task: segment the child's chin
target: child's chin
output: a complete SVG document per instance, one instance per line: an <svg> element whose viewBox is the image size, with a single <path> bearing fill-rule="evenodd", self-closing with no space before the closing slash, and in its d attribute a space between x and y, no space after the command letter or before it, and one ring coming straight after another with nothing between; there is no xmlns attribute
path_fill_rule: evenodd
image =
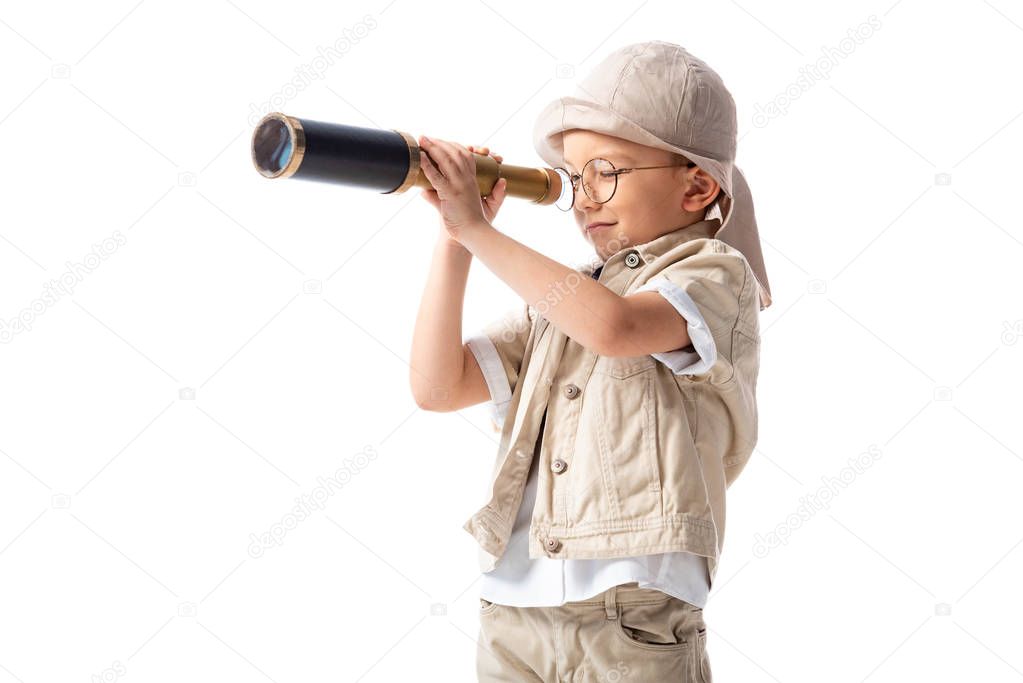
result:
<svg viewBox="0 0 1023 683"><path fill-rule="evenodd" d="M588 233L587 237L589 241L600 248L608 248L609 245L620 244L625 238L624 234L617 230L617 226L594 233Z"/></svg>

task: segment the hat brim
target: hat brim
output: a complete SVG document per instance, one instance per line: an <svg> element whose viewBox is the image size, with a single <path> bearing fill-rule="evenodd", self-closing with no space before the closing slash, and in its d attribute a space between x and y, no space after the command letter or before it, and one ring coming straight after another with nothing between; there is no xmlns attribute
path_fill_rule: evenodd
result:
<svg viewBox="0 0 1023 683"><path fill-rule="evenodd" d="M719 161L703 154L699 150L672 145L661 140L632 121L608 108L586 99L575 97L562 97L548 104L539 114L534 126L533 139L535 149L541 158L552 168L565 165L562 137L564 132L573 129L583 129L620 138L643 145L680 154L695 163L714 178L727 196L732 198L732 163Z"/></svg>

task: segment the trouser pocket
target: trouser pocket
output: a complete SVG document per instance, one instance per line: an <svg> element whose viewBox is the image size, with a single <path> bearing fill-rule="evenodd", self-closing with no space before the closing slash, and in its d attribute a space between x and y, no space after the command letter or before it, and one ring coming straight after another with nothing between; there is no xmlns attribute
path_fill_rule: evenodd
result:
<svg viewBox="0 0 1023 683"><path fill-rule="evenodd" d="M490 601L480 596L480 615L489 614L495 611L498 606L498 604Z"/></svg>

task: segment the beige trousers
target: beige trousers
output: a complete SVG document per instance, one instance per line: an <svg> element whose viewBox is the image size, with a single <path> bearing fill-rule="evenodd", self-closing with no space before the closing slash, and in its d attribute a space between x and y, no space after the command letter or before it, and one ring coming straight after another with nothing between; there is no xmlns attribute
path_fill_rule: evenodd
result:
<svg viewBox="0 0 1023 683"><path fill-rule="evenodd" d="M568 602L558 607L519 607L496 604L481 598L480 621L476 667L479 681L487 683L500 682L586 683L645 682L713 683L706 648L706 630L702 609L659 590L639 587L636 581L613 587L587 600Z"/></svg>

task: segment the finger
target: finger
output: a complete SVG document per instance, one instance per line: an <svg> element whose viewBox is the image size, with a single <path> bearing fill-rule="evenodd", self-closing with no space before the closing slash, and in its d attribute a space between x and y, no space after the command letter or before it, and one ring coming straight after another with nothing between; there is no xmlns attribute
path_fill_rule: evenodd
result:
<svg viewBox="0 0 1023 683"><path fill-rule="evenodd" d="M495 209L499 207L505 196L506 187L507 181L503 178L499 178L491 190L490 194L485 199L488 205L491 209Z"/></svg>
<svg viewBox="0 0 1023 683"><path fill-rule="evenodd" d="M431 158L428 152L423 149L420 155L420 166L429 177L431 174L442 175L436 165L436 164Z"/></svg>
<svg viewBox="0 0 1023 683"><path fill-rule="evenodd" d="M420 155L420 164L423 171L432 186L436 189L446 183L446 178L427 154L424 153Z"/></svg>
<svg viewBox="0 0 1023 683"><path fill-rule="evenodd" d="M488 147L479 147L469 146L469 150L477 154L488 156L488 155L495 159L499 163L503 163L503 157L497 154L491 153Z"/></svg>
<svg viewBox="0 0 1023 683"><path fill-rule="evenodd" d="M474 173L476 169L476 162L472 152L466 146L456 142L449 142L454 158L461 164L463 168Z"/></svg>
<svg viewBox="0 0 1023 683"><path fill-rule="evenodd" d="M446 177L450 178L464 170L475 170L475 162L472 155L464 145L444 140L433 140L435 147L440 150L440 154L434 154L432 148L430 151L437 164Z"/></svg>
<svg viewBox="0 0 1023 683"><path fill-rule="evenodd" d="M424 200L426 201L436 208L438 208L439 199L435 190L425 189L420 193Z"/></svg>
<svg viewBox="0 0 1023 683"><path fill-rule="evenodd" d="M457 168L453 159L452 154L445 141L429 138L422 136L422 146L428 154L435 168L445 177L450 177Z"/></svg>

